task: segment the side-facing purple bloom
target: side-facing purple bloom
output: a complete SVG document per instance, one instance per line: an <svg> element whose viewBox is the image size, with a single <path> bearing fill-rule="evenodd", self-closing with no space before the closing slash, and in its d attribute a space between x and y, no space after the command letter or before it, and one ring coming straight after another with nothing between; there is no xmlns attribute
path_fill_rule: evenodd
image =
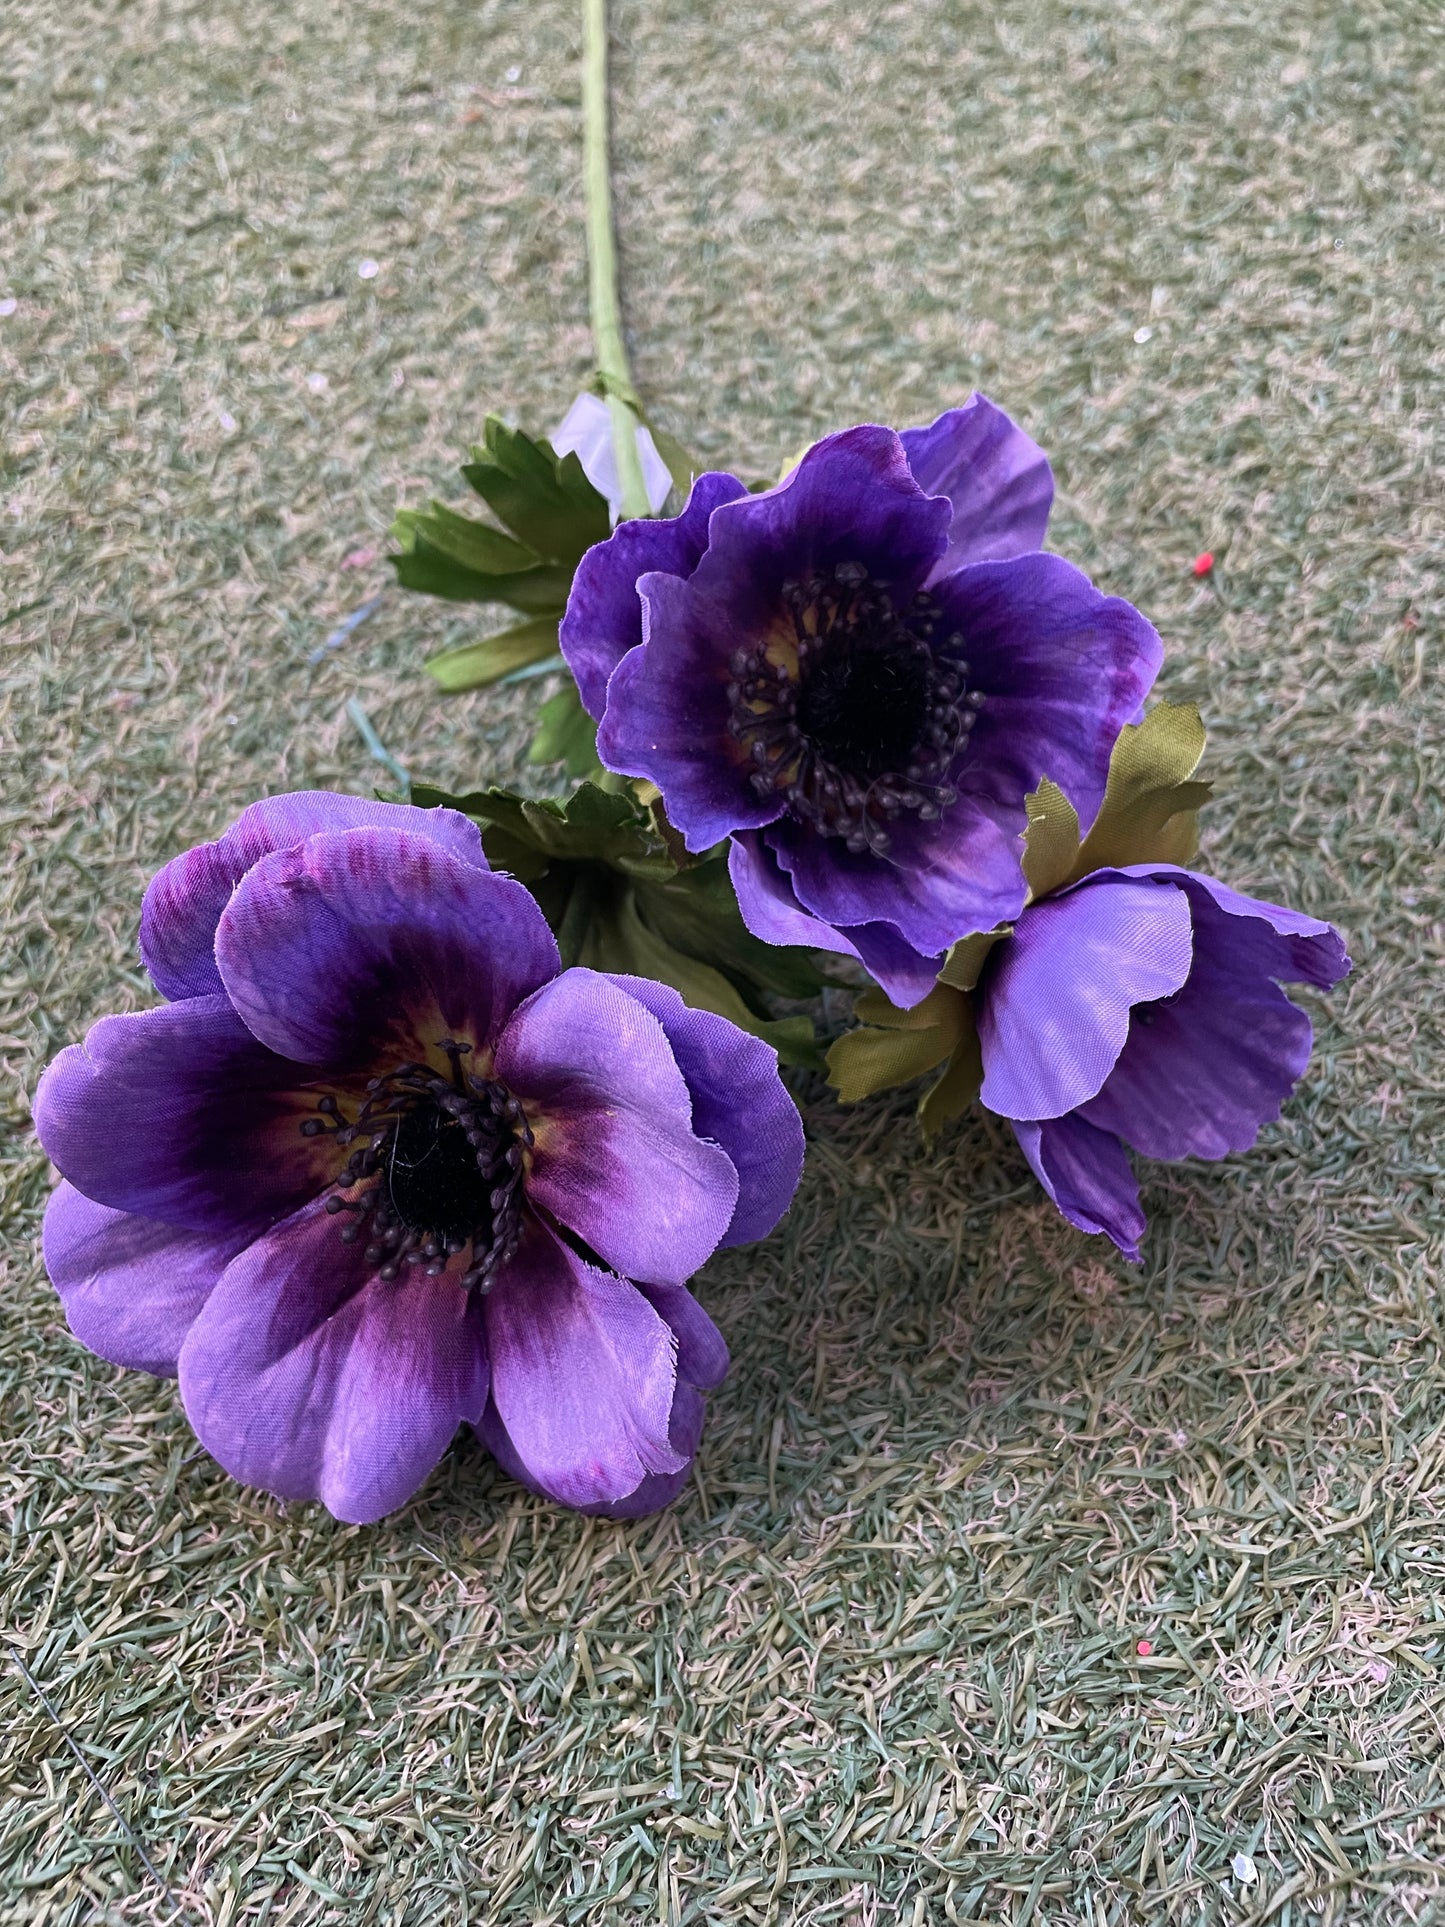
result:
<svg viewBox="0 0 1445 1927"><path fill-rule="evenodd" d="M1081 1230L1106 1233L1126 1256L1137 1261L1145 1220L1126 1147L1158 1159L1217 1158L1251 1147L1263 1125L1274 1120L1307 1065L1312 1039L1311 1021L1279 988L1282 981L1334 986L1351 967L1340 936L1325 922L1238 893L1213 879L1166 864L1100 870L1028 909L990 956L974 997L984 1069L981 1102L1010 1121L1032 1168L1060 1210Z"/></svg>
<svg viewBox="0 0 1445 1927"><path fill-rule="evenodd" d="M35 1104L36 1130L62 1176L44 1225L46 1261L76 1336L106 1359L178 1377L184 1406L202 1442L233 1476L290 1498L319 1498L341 1519L370 1522L407 1500L435 1465L461 1422L475 1425L510 1471L562 1503L615 1515L649 1511L677 1494L699 1442L703 1394L725 1375L727 1347L685 1282L718 1246L762 1237L786 1208L801 1169L802 1128L766 1045L654 983L560 966L547 922L520 883L489 871L475 826L458 814L299 794L252 806L222 840L179 857L152 882L142 918L142 955L171 1004L102 1020L45 1072Z"/></svg>
<svg viewBox="0 0 1445 1927"><path fill-rule="evenodd" d="M1155 630L1124 601L1104 596L1062 558L1040 553L1053 484L1039 449L983 396L905 436L863 425L817 443L778 487L752 497L729 475L702 476L674 522L625 524L580 564L560 639L586 705L601 718L598 753L611 768L656 783L669 815L694 851L731 838L730 869L745 922L764 940L834 949L859 957L898 1005L913 1005L931 989L944 953L957 938L1014 917L1025 899L1019 844L1027 793L1046 774L1066 790L1087 828L1103 795L1110 751L1121 726L1137 714L1163 655Z"/></svg>

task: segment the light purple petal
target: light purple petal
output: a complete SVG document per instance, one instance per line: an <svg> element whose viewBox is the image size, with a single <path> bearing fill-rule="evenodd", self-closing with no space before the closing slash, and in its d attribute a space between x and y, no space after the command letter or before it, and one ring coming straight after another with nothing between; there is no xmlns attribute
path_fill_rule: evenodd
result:
<svg viewBox="0 0 1445 1927"><path fill-rule="evenodd" d="M669 1326L677 1343L676 1368L678 1380L704 1391L716 1389L726 1377L730 1361L727 1345L719 1329L691 1292L684 1287L639 1284L637 1288Z"/></svg>
<svg viewBox="0 0 1445 1927"><path fill-rule="evenodd" d="M1077 1114L1042 1122L1016 1121L1012 1127L1037 1177L1064 1216L1080 1230L1109 1236L1126 1258L1138 1263L1146 1220L1139 1202L1138 1184L1120 1140L1094 1127Z"/></svg>
<svg viewBox="0 0 1445 1927"><path fill-rule="evenodd" d="M1085 832L1092 825L1103 797L1111 752L1123 725L1136 718L1162 663L1162 643L1153 627L1128 602L1101 594L1080 571L1056 555L1032 554L1009 561L971 565L935 584L932 592L943 609L942 626L963 636L969 686L985 697L966 750L950 778L959 788L1021 809L1025 795L1047 776L1069 796Z"/></svg>
<svg viewBox="0 0 1445 1927"><path fill-rule="evenodd" d="M1013 1119L1055 1118L1073 1110L1100 1090L1125 1045L1132 1006L1168 996L1185 984L1192 960L1191 919L1187 897L1165 884L1112 878L1102 873L1073 889L1033 905L1020 918L1012 936L994 950L979 998L978 1026L985 1073L980 1097L987 1108Z"/></svg>
<svg viewBox="0 0 1445 1927"><path fill-rule="evenodd" d="M679 1473L687 1459L670 1444L669 1425L675 1386L675 1341L668 1325L631 1283L588 1266L539 1223L529 1220L522 1245L484 1301L492 1375L492 1401L519 1461L536 1485L571 1506L607 1506L632 1494L649 1473Z"/></svg>
<svg viewBox="0 0 1445 1927"><path fill-rule="evenodd" d="M621 523L609 539L589 549L578 565L559 632L560 649L574 675L582 702L593 716L600 719L606 706L608 681L626 654L644 640L642 606L637 587L640 576L653 572L684 577L691 574L706 546L712 509L747 493L744 483L725 473L707 473L696 478L682 514L664 521L641 519Z"/></svg>
<svg viewBox="0 0 1445 1927"><path fill-rule="evenodd" d="M1005 559L1042 548L1055 489L1048 460L1035 442L982 393L975 393L963 406L940 415L929 427L902 431L900 437L913 475L926 494L948 496L953 512L947 549L934 574L940 577L968 563Z"/></svg>
<svg viewBox="0 0 1445 1927"><path fill-rule="evenodd" d="M612 433L611 412L607 402L593 393L579 393L563 420L548 439L558 456L575 451L587 478L608 503L615 521L622 510L623 500ZM650 432L640 424L634 431L649 504L654 514L662 508L672 487L671 475L657 450Z"/></svg>
<svg viewBox="0 0 1445 1927"><path fill-rule="evenodd" d="M418 808L317 791L288 793L260 800L248 807L219 840L193 848L166 865L150 882L142 904L140 943L142 959L162 994L171 999L219 993L223 987L213 954L216 925L237 883L264 855L294 847L313 835L362 827L394 827L427 837L459 859L486 871L478 826L455 810Z"/></svg>
<svg viewBox="0 0 1445 1927"><path fill-rule="evenodd" d="M326 1188L339 1160L329 1138L302 1138L301 1122L315 1114L316 1094L301 1088L312 1072L271 1052L252 1035L223 996L193 999L98 1021L82 1045L64 1049L43 1075L34 1104L35 1129L49 1157L75 1188L98 1203L216 1236L260 1231Z"/></svg>
<svg viewBox="0 0 1445 1927"><path fill-rule="evenodd" d="M804 910L762 835L743 832L732 839L729 849L729 873L744 923L754 936L773 945L821 949L858 958L858 950L844 933Z"/></svg>
<svg viewBox="0 0 1445 1927"><path fill-rule="evenodd" d="M322 837L261 860L238 886L217 927L216 952L227 993L252 1032L278 1052L334 1067L392 1067L451 1037L472 1043L477 1071L516 1004L557 972L559 955L541 912L522 884L459 861L426 838L393 830L361 829Z"/></svg>
<svg viewBox="0 0 1445 1927"><path fill-rule="evenodd" d="M691 1094L693 1133L720 1145L736 1168L740 1191L731 1223L721 1242L724 1247L745 1244L767 1236L788 1208L801 1175L805 1146L801 1118L779 1075L776 1051L721 1016L689 1007L676 990L651 980L615 973L610 980L637 999L659 1020Z"/></svg>
<svg viewBox="0 0 1445 1927"><path fill-rule="evenodd" d="M536 993L514 1016L497 1046L497 1076L524 1102L536 1138L527 1179L527 1196L622 1275L661 1284L682 1284L712 1254L728 1230L738 1200L738 1173L724 1150L694 1134L691 1095L660 1023L637 999L597 972L572 968Z"/></svg>
<svg viewBox="0 0 1445 1927"><path fill-rule="evenodd" d="M46 1269L60 1296L71 1331L90 1351L114 1363L164 1376L174 1376L181 1343L228 1262L249 1239L249 1234L196 1232L99 1205L63 1181L51 1195L44 1218L43 1246Z"/></svg>
<svg viewBox="0 0 1445 1927"><path fill-rule="evenodd" d="M1083 1107L1083 1116L1154 1158L1216 1158L1251 1147L1263 1125L1276 1119L1308 1062L1312 1037L1310 1021L1275 984L1276 976L1329 986L1349 967L1337 934L1325 923L1236 893L1208 878L1159 866L1139 866L1124 874L1163 877L1177 883L1192 905L1194 957L1189 979L1177 996L1133 1015L1129 1039L1100 1093Z"/></svg>
<svg viewBox="0 0 1445 1927"><path fill-rule="evenodd" d="M480 1299L459 1286L456 1269L432 1279L417 1265L394 1282L382 1281L366 1263L361 1244L344 1245L337 1222L318 1202L302 1210L233 1260L195 1321L180 1352L179 1372L182 1401L201 1442L233 1477L291 1499L320 1499L336 1517L356 1524L374 1521L409 1499L443 1455L459 1423L479 1420L488 1394L488 1367Z"/></svg>
<svg viewBox="0 0 1445 1927"><path fill-rule="evenodd" d="M620 1520L645 1517L673 1502L686 1484L701 1438L705 1415L705 1399L690 1385L679 1381L675 1389L669 1424L669 1440L674 1452L686 1461L678 1470L670 1473L648 1473L631 1493L616 1501L575 1507L585 1515ZM516 1451L498 1413L494 1400L490 1402L476 1431L508 1476L543 1497L556 1499L561 1496L548 1490L533 1476Z"/></svg>

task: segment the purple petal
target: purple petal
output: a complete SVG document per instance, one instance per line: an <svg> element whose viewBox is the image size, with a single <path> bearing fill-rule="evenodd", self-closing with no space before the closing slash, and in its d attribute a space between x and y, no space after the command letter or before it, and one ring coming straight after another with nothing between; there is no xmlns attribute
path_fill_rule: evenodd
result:
<svg viewBox="0 0 1445 1927"><path fill-rule="evenodd" d="M1055 489L1049 463L1039 446L982 393L974 393L963 407L941 414L930 426L903 431L900 437L913 475L926 494L948 496L953 512L947 548L935 572L939 577L969 563L1006 559L1042 548Z"/></svg>
<svg viewBox="0 0 1445 1927"><path fill-rule="evenodd" d="M1139 1203L1138 1186L1125 1151L1117 1138L1096 1128L1076 1114L1042 1122L1016 1121L1013 1126L1016 1136L1040 1182L1064 1216L1080 1230L1108 1235L1128 1260L1138 1262L1146 1220Z"/></svg>
<svg viewBox="0 0 1445 1927"><path fill-rule="evenodd" d="M1339 938L1330 926L1231 891L1213 880L1157 866L1129 872L1176 878L1193 911L1193 966L1180 993L1133 1018L1128 1041L1100 1093L1083 1107L1083 1116L1150 1156L1173 1160L1192 1156L1214 1159L1251 1147L1264 1124L1275 1120L1308 1063L1312 1038L1311 1021L1280 990L1273 978L1284 975L1328 986L1348 967Z"/></svg>
<svg viewBox="0 0 1445 1927"><path fill-rule="evenodd" d="M679 1470L669 1473L648 1473L631 1493L620 1500L576 1507L585 1515L620 1520L643 1517L659 1510L674 1501L687 1481L701 1438L705 1414L705 1399L691 1386L680 1381L675 1390L669 1422L669 1441L675 1453L686 1461ZM558 1498L532 1475L516 1451L491 1400L476 1430L508 1476L545 1498Z"/></svg>
<svg viewBox="0 0 1445 1927"><path fill-rule="evenodd" d="M762 834L803 908L848 933L863 952L858 926L889 925L917 960L925 991L932 986L944 952L962 936L1012 921L1022 909L1028 891L1021 864L1020 822L989 800L962 794L937 823L903 822L897 826L893 850L887 858L848 851L842 839L820 837L805 825L789 822L774 825Z"/></svg>
<svg viewBox="0 0 1445 1927"><path fill-rule="evenodd" d="M313 835L362 827L399 827L427 837L463 861L487 870L477 825L450 808L428 810L323 792L294 792L252 803L218 841L200 845L171 861L152 880L143 899L140 936L141 957L163 995L171 999L220 993L222 985L213 954L216 925L236 885L264 855L293 848Z"/></svg>
<svg viewBox="0 0 1445 1927"><path fill-rule="evenodd" d="M693 1133L721 1145L738 1173L739 1195L731 1223L720 1243L725 1246L746 1244L767 1236L788 1208L801 1175L805 1146L801 1119L778 1074L777 1054L771 1047L721 1016L689 1007L676 990L650 980L614 973L610 980L641 1002L659 1021L691 1094Z"/></svg>
<svg viewBox="0 0 1445 1927"><path fill-rule="evenodd" d="M578 565L559 633L561 651L573 673L584 706L599 719L606 705L608 681L625 655L643 641L642 605L636 588L640 576L654 572L685 577L691 574L706 546L712 509L747 493L744 484L726 473L710 473L697 477L681 515L664 521L641 519L622 523L609 539L589 549Z"/></svg>
<svg viewBox="0 0 1445 1927"><path fill-rule="evenodd" d="M71 1331L88 1350L114 1363L164 1376L175 1376L180 1345L226 1265L249 1238L249 1234L194 1232L98 1204L63 1181L51 1195L44 1218L43 1245L46 1269L60 1296Z"/></svg>
<svg viewBox="0 0 1445 1927"><path fill-rule="evenodd" d="M704 1391L714 1390L726 1377L730 1361L726 1341L709 1315L685 1287L639 1284L637 1288L669 1326L676 1341L676 1370L679 1381Z"/></svg>
<svg viewBox="0 0 1445 1927"><path fill-rule="evenodd" d="M694 1135L691 1096L661 1024L639 1001L605 977L586 969L569 969L519 1008L498 1044L496 1074L525 1103L536 1140L526 1184L527 1196L622 1275L661 1284L682 1284L712 1254L728 1230L738 1200L739 1175L723 1149Z"/></svg>
<svg viewBox="0 0 1445 1927"><path fill-rule="evenodd" d="M484 1301L495 1410L521 1465L534 1483L570 1506L609 1506L633 1493L649 1473L672 1474L685 1469L686 1457L671 1446L668 1428L675 1386L674 1341L670 1328L632 1284L587 1265L541 1225L531 1219L520 1248Z"/></svg>
<svg viewBox="0 0 1445 1927"><path fill-rule="evenodd" d="M315 1114L315 1094L300 1088L312 1072L269 1051L251 1034L223 996L195 998L143 1012L102 1018L82 1045L66 1048L44 1073L34 1104L35 1129L49 1157L82 1194L100 1204L220 1237L263 1230L327 1187L338 1161L328 1138L302 1138L300 1123Z"/></svg>
<svg viewBox="0 0 1445 1927"><path fill-rule="evenodd" d="M1055 555L1032 554L1009 561L971 565L935 584L932 591L943 609L942 627L962 634L969 666L968 683L985 697L964 756L950 779L962 789L1020 809L1025 795L1047 776L1065 791L1087 832L1103 798L1111 752L1123 725L1137 716L1162 662L1162 644L1154 628L1128 602L1101 594L1079 570Z"/></svg>
<svg viewBox="0 0 1445 1927"><path fill-rule="evenodd" d="M440 1459L460 1423L479 1419L488 1395L488 1370L480 1299L459 1287L456 1271L430 1279L418 1265L392 1284L376 1278L359 1245L344 1245L337 1222L316 1202L243 1251L225 1271L184 1341L179 1362L181 1398L200 1441L233 1477L291 1499L320 1499L336 1517L354 1523L372 1522L407 1501Z"/></svg>
<svg viewBox="0 0 1445 1927"><path fill-rule="evenodd" d="M1012 937L996 948L979 997L978 1028L985 1072L980 1098L988 1109L1013 1119L1055 1118L1074 1109L1100 1090L1124 1047L1129 1032L1131 1007L1170 995L1184 984L1192 963L1190 906L1182 892L1159 883L1118 879L1105 872L1064 893L1031 906L1019 920Z"/></svg>
<svg viewBox="0 0 1445 1927"><path fill-rule="evenodd" d="M725 621L713 630L696 623L697 604L680 578L650 573L638 583L648 641L625 656L608 683L607 709L597 734L598 755L607 768L651 781L664 793L669 817L692 851L707 851L734 830L758 827L778 819L785 806L780 794L758 795L752 787L741 748L729 735L728 660L718 642L727 633Z"/></svg>
<svg viewBox="0 0 1445 1927"><path fill-rule="evenodd" d="M361 829L322 837L261 860L238 886L217 927L216 952L227 993L252 1032L279 1053L334 1067L396 1065L451 1036L473 1044L477 1069L516 1005L558 970L557 946L534 900L520 883L460 861L426 838L391 830Z"/></svg>
<svg viewBox="0 0 1445 1927"><path fill-rule="evenodd" d="M732 839L729 849L729 873L744 922L753 935L772 945L822 949L858 958L859 953L853 942L841 931L804 910L762 835L743 832Z"/></svg>
<svg viewBox="0 0 1445 1927"><path fill-rule="evenodd" d="M575 451L588 480L608 503L615 520L624 505L612 432L611 411L606 401L593 393L579 393L559 427L548 438L558 456ZM634 432L648 499L653 515L661 509L672 487L671 475L657 450L650 432L640 424Z"/></svg>

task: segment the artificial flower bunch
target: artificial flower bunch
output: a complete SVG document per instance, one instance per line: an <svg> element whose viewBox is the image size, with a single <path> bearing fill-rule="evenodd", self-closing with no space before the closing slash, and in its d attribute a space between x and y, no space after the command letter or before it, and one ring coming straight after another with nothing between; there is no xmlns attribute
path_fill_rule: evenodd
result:
<svg viewBox="0 0 1445 1927"><path fill-rule="evenodd" d="M514 1476L562 1503L617 1518L664 1505L684 1483L728 1350L687 1284L716 1249L765 1237L789 1206L803 1163L803 1132L778 1063L822 1067L847 1103L918 1080L920 1126L934 1135L975 1100L1009 1121L1040 1183L1069 1220L1137 1259L1145 1222L1130 1156L1219 1158L1250 1146L1304 1071L1312 1027L1280 985L1333 986L1350 966L1333 928L1193 871L1204 732L1194 709L1145 703L1163 660L1159 635L1140 613L1043 548L1053 488L1043 451L979 394L923 429L856 426L813 445L771 487L700 469L662 435L637 431L650 516L623 519L609 406L584 396L550 444L491 420L465 476L494 514L486 523L436 505L400 518L402 582L436 594L511 606L524 621L429 665L444 689L559 671L532 755L580 780L566 798L414 788L409 803L297 794L254 804L221 839L176 858L148 888L140 951L164 1004L102 1021L47 1071L34 1106L39 1137L63 1177L45 1220L46 1261L76 1335L109 1360L178 1376L186 1412L205 1446L235 1477L364 1522L404 1502L467 1423ZM856 990L856 1023L822 1047L809 1008L829 978Z"/></svg>

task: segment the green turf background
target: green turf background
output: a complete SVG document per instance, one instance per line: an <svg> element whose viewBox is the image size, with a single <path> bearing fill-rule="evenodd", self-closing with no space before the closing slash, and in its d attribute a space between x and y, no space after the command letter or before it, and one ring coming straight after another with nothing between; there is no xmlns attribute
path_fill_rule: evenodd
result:
<svg viewBox="0 0 1445 1927"><path fill-rule="evenodd" d="M582 1523L523 1494L461 1443L411 1507L364 1531L232 1486L193 1444L172 1387L90 1360L68 1336L34 1253L47 1176L26 1124L39 1067L99 1014L148 1000L133 948L145 876L262 791L317 783L365 792L377 775L343 709L358 694L396 756L458 788L515 767L530 690L435 701L417 665L477 616L397 595L318 667L307 656L389 573L375 558L392 508L440 488L489 406L545 429L587 373L575 9L560 1L8 0L0 16L0 335L0 1043L5 1060L0 1636L22 1654L175 1892L172 1914L9 1658L0 1658L0 1918L3 1922L872 1923L1413 1922L1445 1919L1445 1378L1440 1307L1442 1082L1441 321L1445 284L1445 18L1434 0L728 0L615 6L619 218L636 377L664 420L714 459L764 473L807 439L859 418L916 423L982 385L1050 449L1060 489L1051 543L1152 615L1170 647L1161 692L1200 702L1212 727L1206 860L1224 876L1344 925L1357 975L1326 1002L1308 1083L1248 1158L1145 1173L1152 1227L1139 1270L1059 1223L1003 1130L974 1119L922 1155L903 1100L841 1116L806 1082L810 1169L793 1218L767 1246L710 1266L699 1288L735 1347L690 1493L664 1518L627 1527Z"/></svg>

